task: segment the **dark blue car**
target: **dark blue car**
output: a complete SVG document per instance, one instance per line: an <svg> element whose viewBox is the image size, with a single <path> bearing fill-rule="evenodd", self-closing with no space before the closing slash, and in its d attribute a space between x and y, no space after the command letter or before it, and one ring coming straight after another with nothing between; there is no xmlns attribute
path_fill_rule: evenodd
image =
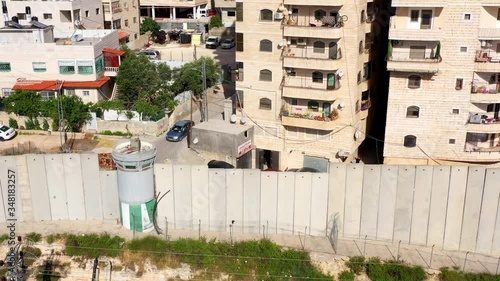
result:
<svg viewBox="0 0 500 281"><path fill-rule="evenodd" d="M166 136L166 140L168 141L177 142L182 140L188 135L189 131L189 127L194 125L194 122L187 120L183 120L176 123L175 123L173 127L167 132Z"/></svg>

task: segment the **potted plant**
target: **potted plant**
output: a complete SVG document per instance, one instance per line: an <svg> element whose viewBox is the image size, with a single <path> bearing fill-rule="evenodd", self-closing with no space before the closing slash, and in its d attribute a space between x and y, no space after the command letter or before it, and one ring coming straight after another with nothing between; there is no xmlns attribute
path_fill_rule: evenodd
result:
<svg viewBox="0 0 500 281"><path fill-rule="evenodd" d="M339 115L339 113L337 109L333 109L330 113L328 117L332 120L332 121L337 119Z"/></svg>
<svg viewBox="0 0 500 281"><path fill-rule="evenodd" d="M285 105L284 104L281 108L280 112L280 116L289 116L289 112Z"/></svg>

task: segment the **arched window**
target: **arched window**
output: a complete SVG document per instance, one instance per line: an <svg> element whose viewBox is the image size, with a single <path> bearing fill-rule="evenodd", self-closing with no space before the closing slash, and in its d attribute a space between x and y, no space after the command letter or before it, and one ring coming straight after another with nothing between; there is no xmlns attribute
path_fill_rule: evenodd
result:
<svg viewBox="0 0 500 281"><path fill-rule="evenodd" d="M416 145L416 138L417 140L416 136L412 135L406 135L404 138L404 146L407 147L415 147Z"/></svg>
<svg viewBox="0 0 500 281"><path fill-rule="evenodd" d="M272 72L269 70L265 69L260 71L259 80L262 81L272 81Z"/></svg>
<svg viewBox="0 0 500 281"><path fill-rule="evenodd" d="M321 41L315 41L313 44L313 52L316 53L324 53L325 51L325 43Z"/></svg>
<svg viewBox="0 0 500 281"><path fill-rule="evenodd" d="M316 101L312 100L308 102L308 110L310 110L314 112L318 112L319 110L319 103Z"/></svg>
<svg viewBox="0 0 500 281"><path fill-rule="evenodd" d="M365 10L363 10L361 11L360 22L362 23L366 21L366 17Z"/></svg>
<svg viewBox="0 0 500 281"><path fill-rule="evenodd" d="M319 72L313 72L312 75L312 81L316 83L323 83L323 73Z"/></svg>
<svg viewBox="0 0 500 281"><path fill-rule="evenodd" d="M417 106L409 106L407 109L406 117L409 118L418 118L419 116L419 107Z"/></svg>
<svg viewBox="0 0 500 281"><path fill-rule="evenodd" d="M329 58L332 59L339 59L341 56L340 49L338 49L338 46L336 42L333 41L329 43Z"/></svg>
<svg viewBox="0 0 500 281"><path fill-rule="evenodd" d="M272 41L265 39L260 41L260 46L259 50L262 52L272 52Z"/></svg>
<svg viewBox="0 0 500 281"><path fill-rule="evenodd" d="M319 20L323 19L324 16L326 16L326 11L319 9L321 10L316 10L314 13L315 20Z"/></svg>
<svg viewBox="0 0 500 281"><path fill-rule="evenodd" d="M272 11L267 9L262 9L264 10L260 10L260 21L272 21L273 17L273 13Z"/></svg>
<svg viewBox="0 0 500 281"><path fill-rule="evenodd" d="M261 98L259 101L259 109L266 110L271 110L272 108L272 101L270 99L266 98Z"/></svg>
<svg viewBox="0 0 500 281"><path fill-rule="evenodd" d="M408 78L408 88L414 89L422 87L421 86L421 77L419 75L413 74L415 75L410 75Z"/></svg>

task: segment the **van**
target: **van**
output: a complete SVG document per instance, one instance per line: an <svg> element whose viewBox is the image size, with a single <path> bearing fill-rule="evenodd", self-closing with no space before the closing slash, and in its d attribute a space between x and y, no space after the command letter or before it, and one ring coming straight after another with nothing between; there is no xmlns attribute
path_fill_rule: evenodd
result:
<svg viewBox="0 0 500 281"><path fill-rule="evenodd" d="M146 49L148 50L143 50L138 53L138 55L143 55L147 56L150 60L161 60L161 55L159 51L151 49Z"/></svg>

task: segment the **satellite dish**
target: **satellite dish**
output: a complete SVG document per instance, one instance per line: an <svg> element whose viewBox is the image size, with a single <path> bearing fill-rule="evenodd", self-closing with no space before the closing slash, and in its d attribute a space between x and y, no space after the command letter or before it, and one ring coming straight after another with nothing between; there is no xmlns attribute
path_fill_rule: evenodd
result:
<svg viewBox="0 0 500 281"><path fill-rule="evenodd" d="M74 21L74 25L77 27L80 27L81 25L81 21L77 19L77 20Z"/></svg>
<svg viewBox="0 0 500 281"><path fill-rule="evenodd" d="M344 102L340 102L338 106L338 109L343 110L341 109L345 108L345 106Z"/></svg>
<svg viewBox="0 0 500 281"><path fill-rule="evenodd" d="M284 47L284 42L282 41L278 43L278 48L281 49Z"/></svg>
<svg viewBox="0 0 500 281"><path fill-rule="evenodd" d="M245 124L247 120L247 119L246 115L243 115L240 120L241 125L242 124Z"/></svg>
<svg viewBox="0 0 500 281"><path fill-rule="evenodd" d="M361 131L360 130L356 130L354 136L356 140L360 138L359 137L361 136Z"/></svg>
<svg viewBox="0 0 500 281"><path fill-rule="evenodd" d="M195 138L193 141L194 144L197 144L199 142L198 138Z"/></svg>
<svg viewBox="0 0 500 281"><path fill-rule="evenodd" d="M344 74L343 70L339 70L338 73L337 73L340 78L341 78L345 75Z"/></svg>
<svg viewBox="0 0 500 281"><path fill-rule="evenodd" d="M230 122L233 123L235 123L237 121L237 117L236 114L232 114L230 118Z"/></svg>

